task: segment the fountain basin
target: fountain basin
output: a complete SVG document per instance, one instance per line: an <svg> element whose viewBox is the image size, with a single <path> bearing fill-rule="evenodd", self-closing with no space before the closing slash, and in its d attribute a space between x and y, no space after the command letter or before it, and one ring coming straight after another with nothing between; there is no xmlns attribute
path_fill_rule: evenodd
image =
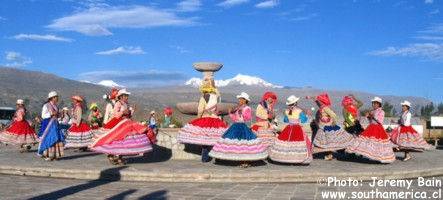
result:
<svg viewBox="0 0 443 200"><path fill-rule="evenodd" d="M177 110L184 114L193 115L197 115L198 113L198 102L184 102L182 103L178 103L176 104ZM218 103L217 106L217 110L221 112L220 113L221 115L225 115L229 114L228 112L229 108L232 108L237 106L237 104L231 103Z"/></svg>
<svg viewBox="0 0 443 200"><path fill-rule="evenodd" d="M215 72L220 70L223 66L222 64L214 62L196 62L198 63L194 63L193 65L196 70L202 72Z"/></svg>

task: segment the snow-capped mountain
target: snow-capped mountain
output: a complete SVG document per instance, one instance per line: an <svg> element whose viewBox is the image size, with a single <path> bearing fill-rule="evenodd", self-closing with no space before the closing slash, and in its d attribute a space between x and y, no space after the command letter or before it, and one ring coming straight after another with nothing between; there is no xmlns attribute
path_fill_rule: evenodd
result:
<svg viewBox="0 0 443 200"><path fill-rule="evenodd" d="M256 86L272 88L283 88L283 86L278 86L268 82L258 77L240 74L239 74L234 77L230 79L222 80L215 80L215 83L216 87L222 87L239 85L250 86ZM200 87L198 86L202 85L203 81L201 78L195 78L195 77L190 79L184 84L186 85L196 87Z"/></svg>
<svg viewBox="0 0 443 200"><path fill-rule="evenodd" d="M117 83L111 80L103 80L99 82L96 84L101 85L107 87L114 87L123 88L124 86Z"/></svg>

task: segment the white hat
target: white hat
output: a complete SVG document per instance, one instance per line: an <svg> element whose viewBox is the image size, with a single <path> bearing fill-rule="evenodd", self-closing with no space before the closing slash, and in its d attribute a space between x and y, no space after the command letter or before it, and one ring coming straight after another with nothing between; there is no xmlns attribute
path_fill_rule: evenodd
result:
<svg viewBox="0 0 443 200"><path fill-rule="evenodd" d="M64 110L68 111L69 109L67 107L63 107L63 111Z"/></svg>
<svg viewBox="0 0 443 200"><path fill-rule="evenodd" d="M102 98L104 99L108 99L108 95L106 94L104 94Z"/></svg>
<svg viewBox="0 0 443 200"><path fill-rule="evenodd" d="M382 99L381 98L376 96L377 97L375 97L370 101L373 102L377 102L382 103Z"/></svg>
<svg viewBox="0 0 443 200"><path fill-rule="evenodd" d="M151 111L150 113L151 115L157 113L155 111Z"/></svg>
<svg viewBox="0 0 443 200"><path fill-rule="evenodd" d="M120 89L117 95L117 97L118 97L125 94L128 95L132 94L125 89L121 89L121 91Z"/></svg>
<svg viewBox="0 0 443 200"><path fill-rule="evenodd" d="M240 93L242 94L235 96L238 98L236 99L242 98L247 99L245 100L250 101L250 98L248 94L244 92Z"/></svg>
<svg viewBox="0 0 443 200"><path fill-rule="evenodd" d="M295 103L301 98L299 98L294 95L290 95L292 96L289 96L287 100L286 105L290 105Z"/></svg>
<svg viewBox="0 0 443 200"><path fill-rule="evenodd" d="M408 101L406 100L402 102L401 103L402 106L406 106L411 107L411 103Z"/></svg>
<svg viewBox="0 0 443 200"><path fill-rule="evenodd" d="M19 98L16 102L16 104L24 105L22 104L24 104L24 100L20 99Z"/></svg>
<svg viewBox="0 0 443 200"><path fill-rule="evenodd" d="M53 91L51 91L48 95L48 99L58 96L57 92Z"/></svg>

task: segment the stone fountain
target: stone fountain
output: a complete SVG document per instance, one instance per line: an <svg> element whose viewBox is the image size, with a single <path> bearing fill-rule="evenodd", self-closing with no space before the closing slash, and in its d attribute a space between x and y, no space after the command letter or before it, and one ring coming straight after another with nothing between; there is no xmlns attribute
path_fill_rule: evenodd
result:
<svg viewBox="0 0 443 200"><path fill-rule="evenodd" d="M213 62L199 62L193 64L194 68L195 69L203 74L203 78L209 78L213 79L214 75L214 73L220 70L223 66L222 64ZM198 102L180 102L182 103L177 103L176 107L181 113L189 115L197 115L198 111ZM217 105L217 109L220 113L220 115L225 115L229 114L228 112L229 108L236 106L236 104L228 103L220 103Z"/></svg>

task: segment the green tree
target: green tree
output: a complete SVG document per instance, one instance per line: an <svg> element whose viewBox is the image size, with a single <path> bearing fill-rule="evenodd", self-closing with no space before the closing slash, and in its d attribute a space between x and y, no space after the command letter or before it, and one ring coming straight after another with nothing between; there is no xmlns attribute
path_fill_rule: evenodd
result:
<svg viewBox="0 0 443 200"><path fill-rule="evenodd" d="M441 104L438 104L437 108L436 115L443 115L443 103L439 103Z"/></svg>
<svg viewBox="0 0 443 200"><path fill-rule="evenodd" d="M382 108L385 113L385 117L392 117L396 114L394 113L395 111L394 106L390 104L387 101L382 107Z"/></svg>
<svg viewBox="0 0 443 200"><path fill-rule="evenodd" d="M433 113L433 112L435 108L433 102L431 102L431 103L423 107L421 107L420 111L421 117L428 120Z"/></svg>

